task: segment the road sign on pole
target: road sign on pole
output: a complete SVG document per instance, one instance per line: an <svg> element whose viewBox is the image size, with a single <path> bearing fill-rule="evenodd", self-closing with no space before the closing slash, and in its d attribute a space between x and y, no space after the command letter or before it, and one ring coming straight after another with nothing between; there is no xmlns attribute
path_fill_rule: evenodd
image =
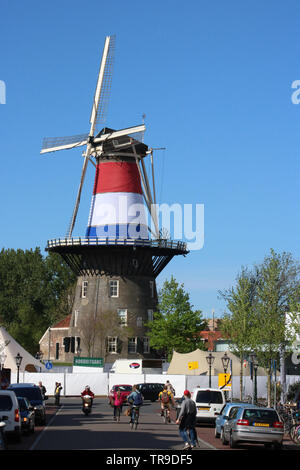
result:
<svg viewBox="0 0 300 470"><path fill-rule="evenodd" d="M225 390L231 390L231 374L227 373L222 373L218 374L218 385L220 389Z"/></svg>

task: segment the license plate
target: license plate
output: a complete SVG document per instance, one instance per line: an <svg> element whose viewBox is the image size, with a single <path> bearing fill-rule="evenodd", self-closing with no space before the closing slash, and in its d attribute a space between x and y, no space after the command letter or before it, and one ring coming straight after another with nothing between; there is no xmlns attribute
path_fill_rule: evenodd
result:
<svg viewBox="0 0 300 470"><path fill-rule="evenodd" d="M259 427L269 427L269 424L267 423L254 423L254 426Z"/></svg>
<svg viewBox="0 0 300 470"><path fill-rule="evenodd" d="M198 411L208 411L211 409L208 407L198 407Z"/></svg>

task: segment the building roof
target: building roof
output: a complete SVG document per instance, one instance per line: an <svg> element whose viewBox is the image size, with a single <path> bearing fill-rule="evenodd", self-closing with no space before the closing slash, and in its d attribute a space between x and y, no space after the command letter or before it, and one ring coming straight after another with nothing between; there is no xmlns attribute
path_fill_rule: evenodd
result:
<svg viewBox="0 0 300 470"><path fill-rule="evenodd" d="M68 328L70 327L70 325L72 314L70 314L51 327L51 329L55 329Z"/></svg>

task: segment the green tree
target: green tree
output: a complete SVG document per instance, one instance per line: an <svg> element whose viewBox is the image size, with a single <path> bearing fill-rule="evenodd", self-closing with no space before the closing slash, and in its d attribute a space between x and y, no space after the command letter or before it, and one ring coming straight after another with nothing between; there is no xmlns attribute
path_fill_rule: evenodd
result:
<svg viewBox="0 0 300 470"><path fill-rule="evenodd" d="M286 313L290 311L293 305L295 298L299 292L299 264L292 257L290 253L277 253L272 249L269 255L267 255L261 265L256 266L257 278L257 303L256 326L255 337L256 335L257 348L256 352L260 363L266 368L268 376L268 403L270 406L271 394L271 385L272 363L275 359L279 364L279 351L283 343L291 343L294 339L290 334L291 329L287 328L286 317Z"/></svg>
<svg viewBox="0 0 300 470"><path fill-rule="evenodd" d="M229 338L232 342L230 348L234 354L238 356L240 360L240 399L242 399L243 389L243 360L248 356L249 352L255 348L255 337L254 333L255 317L256 293L256 288L257 282L255 274L248 269L242 268L241 272L237 277L236 282L236 286L219 293L221 297L225 300L227 308L230 313L226 313L222 319L221 330L224 337Z"/></svg>
<svg viewBox="0 0 300 470"><path fill-rule="evenodd" d="M180 286L172 276L170 281L166 280L159 294L158 310L154 314L153 321L147 323L149 330L148 335L150 339L150 346L166 355L167 359L170 360L174 351L181 353L187 353L193 351L198 348L204 349L200 334L207 324L203 318L200 310L194 310L189 300L189 294L185 292L183 283Z"/></svg>
<svg viewBox="0 0 300 470"><path fill-rule="evenodd" d="M38 247L34 249L26 250L2 249L0 253L0 322L16 340L32 354L36 353L38 349L38 342L44 332L53 322L62 318L63 314L61 306L65 291L74 283L76 276L57 254L48 254L45 258Z"/></svg>

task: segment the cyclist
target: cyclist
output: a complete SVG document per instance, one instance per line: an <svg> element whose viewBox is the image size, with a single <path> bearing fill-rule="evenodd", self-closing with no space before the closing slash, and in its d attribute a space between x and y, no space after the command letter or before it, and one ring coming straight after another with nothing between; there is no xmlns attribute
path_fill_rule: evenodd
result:
<svg viewBox="0 0 300 470"><path fill-rule="evenodd" d="M170 423L170 408L171 402L174 406L174 398L172 392L169 390L168 389L166 385L165 385L163 389L159 394L158 398L161 404L161 416L165 415L164 414L164 410L167 409L167 414L168 420Z"/></svg>
<svg viewBox="0 0 300 470"><path fill-rule="evenodd" d="M131 408L130 418L130 423L134 422L136 408L139 411L140 406L143 404L143 397L140 391L138 390L136 385L134 385L130 394L127 398L127 402L128 402Z"/></svg>

